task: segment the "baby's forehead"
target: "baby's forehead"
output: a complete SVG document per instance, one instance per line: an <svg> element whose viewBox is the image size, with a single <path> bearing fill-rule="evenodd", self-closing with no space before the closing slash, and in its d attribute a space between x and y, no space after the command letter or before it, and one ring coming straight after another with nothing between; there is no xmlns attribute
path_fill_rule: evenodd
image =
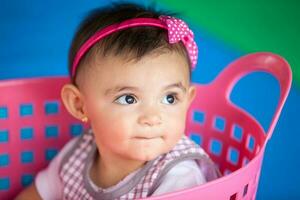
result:
<svg viewBox="0 0 300 200"><path fill-rule="evenodd" d="M168 82L172 83L179 82L189 82L189 72L188 65L182 57L175 53L167 53L163 54L156 54L145 56L138 60L128 60L128 58L124 57L110 55L102 58L98 58L92 63L90 65L88 72L84 77L84 81L89 80L89 84L109 85L113 84L132 85L136 85L145 84L144 82L146 81L154 83L158 86L158 83L163 82Z"/></svg>
<svg viewBox="0 0 300 200"><path fill-rule="evenodd" d="M176 83L165 84L158 87L154 87L149 88L152 90L148 90L143 87L137 86L129 86L125 83L124 85L120 84L121 85L113 85L106 88L105 89L103 93L107 96L110 96L123 91L127 91L134 92L139 94L144 93L148 95L151 95L154 91L156 95L155 89L156 90L160 92L163 92L168 90L175 89L182 91L184 93L188 92L187 91L187 87L180 82L174 82Z"/></svg>

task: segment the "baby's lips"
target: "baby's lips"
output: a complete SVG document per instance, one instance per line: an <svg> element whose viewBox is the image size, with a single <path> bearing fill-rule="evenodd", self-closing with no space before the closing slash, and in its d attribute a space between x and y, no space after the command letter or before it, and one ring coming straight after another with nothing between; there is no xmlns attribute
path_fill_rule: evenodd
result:
<svg viewBox="0 0 300 200"><path fill-rule="evenodd" d="M151 134L146 134L144 135L139 135L134 137L134 138L139 139L152 139L161 137L161 135Z"/></svg>

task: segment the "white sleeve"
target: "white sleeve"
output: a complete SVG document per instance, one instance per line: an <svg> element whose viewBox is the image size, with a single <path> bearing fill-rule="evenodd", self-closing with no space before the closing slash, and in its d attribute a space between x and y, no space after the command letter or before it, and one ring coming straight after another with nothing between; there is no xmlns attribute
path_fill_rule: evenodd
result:
<svg viewBox="0 0 300 200"><path fill-rule="evenodd" d="M76 137L69 141L55 157L50 163L47 168L46 168L38 173L35 179L35 185L39 194L42 198L44 200L52 200L61 199L62 193L62 184L59 178L59 169L61 161L64 156L68 151L75 144L79 137Z"/></svg>
<svg viewBox="0 0 300 200"><path fill-rule="evenodd" d="M201 170L197 164L194 160L186 160L188 161L183 161L174 166L163 178L161 183L151 196L153 196L160 195L166 193L193 187L202 184L206 182L206 180Z"/></svg>

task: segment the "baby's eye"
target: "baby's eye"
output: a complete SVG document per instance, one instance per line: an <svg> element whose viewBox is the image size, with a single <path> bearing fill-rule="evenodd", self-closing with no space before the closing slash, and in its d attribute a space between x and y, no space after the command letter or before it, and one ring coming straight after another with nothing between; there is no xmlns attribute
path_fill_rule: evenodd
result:
<svg viewBox="0 0 300 200"><path fill-rule="evenodd" d="M167 95L163 98L162 103L167 104L174 104L176 100L176 98L174 94L169 94Z"/></svg>
<svg viewBox="0 0 300 200"><path fill-rule="evenodd" d="M114 101L116 102L123 105L132 104L137 102L134 96L132 95L123 95L119 97Z"/></svg>

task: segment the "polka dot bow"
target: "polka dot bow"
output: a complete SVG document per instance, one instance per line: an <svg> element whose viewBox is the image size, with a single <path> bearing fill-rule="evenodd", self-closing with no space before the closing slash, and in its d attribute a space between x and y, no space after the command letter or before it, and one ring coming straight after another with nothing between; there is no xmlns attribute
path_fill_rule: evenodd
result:
<svg viewBox="0 0 300 200"><path fill-rule="evenodd" d="M194 69L197 63L198 55L198 48L196 43L194 40L194 35L185 22L180 19L175 18L170 16L165 16L163 15L158 18L162 21L167 24L168 30L168 35L169 43L173 44L174 43L178 43L176 42L182 41L186 48L189 55L192 66L193 70Z"/></svg>

